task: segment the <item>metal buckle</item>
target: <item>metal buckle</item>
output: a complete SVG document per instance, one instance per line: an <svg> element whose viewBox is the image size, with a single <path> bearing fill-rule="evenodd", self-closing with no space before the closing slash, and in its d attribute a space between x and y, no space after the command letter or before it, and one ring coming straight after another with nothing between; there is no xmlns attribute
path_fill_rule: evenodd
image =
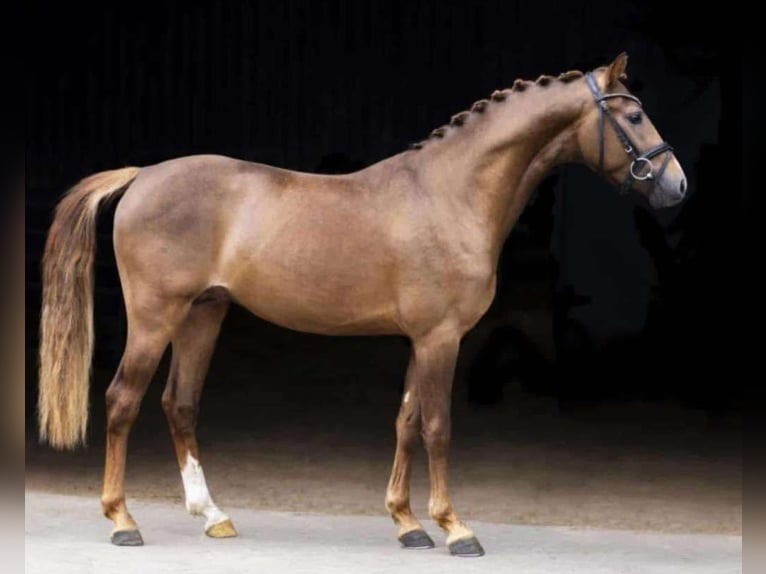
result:
<svg viewBox="0 0 766 574"><path fill-rule="evenodd" d="M643 157L639 157L632 162L630 168L630 173L633 178L638 181L643 181L648 180L653 178L653 166L650 160ZM642 176L636 174L636 163L643 162L647 164L648 170L649 170L647 174Z"/></svg>

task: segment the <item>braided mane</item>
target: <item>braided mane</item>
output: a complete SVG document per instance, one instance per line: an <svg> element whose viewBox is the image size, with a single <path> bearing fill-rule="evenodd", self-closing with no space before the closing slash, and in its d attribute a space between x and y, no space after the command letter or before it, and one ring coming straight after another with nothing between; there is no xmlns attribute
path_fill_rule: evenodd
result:
<svg viewBox="0 0 766 574"><path fill-rule="evenodd" d="M476 101L468 110L460 112L452 116L450 122L433 130L425 140L414 143L409 146L412 151L420 149L431 139L442 139L446 134L449 127L457 128L465 124L473 114L482 114L492 103L503 103L512 92L522 92L535 85L543 87L549 86L552 82L569 83L584 76L583 72L576 70L571 70L560 74L556 77L548 75L541 75L534 82L520 79L515 80L510 88L494 91L489 98Z"/></svg>

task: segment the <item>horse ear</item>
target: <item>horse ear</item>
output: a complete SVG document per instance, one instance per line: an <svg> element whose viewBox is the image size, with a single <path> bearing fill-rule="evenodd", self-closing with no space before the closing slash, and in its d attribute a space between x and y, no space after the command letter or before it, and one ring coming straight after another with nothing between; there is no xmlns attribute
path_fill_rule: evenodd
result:
<svg viewBox="0 0 766 574"><path fill-rule="evenodd" d="M607 70L606 83L607 88L614 86L618 81L627 79L627 76L625 72L627 64L628 57L626 52L621 52L609 66Z"/></svg>

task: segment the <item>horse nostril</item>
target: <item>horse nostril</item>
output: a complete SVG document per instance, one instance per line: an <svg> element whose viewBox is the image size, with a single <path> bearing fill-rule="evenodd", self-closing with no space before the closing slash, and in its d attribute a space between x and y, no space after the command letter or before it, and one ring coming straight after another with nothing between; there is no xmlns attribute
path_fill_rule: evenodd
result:
<svg viewBox="0 0 766 574"><path fill-rule="evenodd" d="M686 180L685 178L681 181L680 186L680 195L683 196L685 195L686 191Z"/></svg>

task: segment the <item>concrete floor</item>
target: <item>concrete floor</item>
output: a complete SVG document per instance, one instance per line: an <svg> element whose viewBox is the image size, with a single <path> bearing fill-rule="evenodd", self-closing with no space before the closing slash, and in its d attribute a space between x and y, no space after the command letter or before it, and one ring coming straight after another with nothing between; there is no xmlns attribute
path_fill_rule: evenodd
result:
<svg viewBox="0 0 766 574"><path fill-rule="evenodd" d="M249 572L301 574L402 572L423 574L453 572L630 574L731 574L741 572L742 540L740 536L664 534L627 531L505 525L475 522L471 523L487 553L483 558L463 559L449 556L439 529L429 522L426 527L438 544L434 550L408 551L398 548L392 523L384 517L342 516L273 512L227 508L241 536L235 539L215 540L203 536L201 519L188 516L182 504L131 501L131 510L140 525L146 545L140 548L117 548L107 542L110 524L100 516L98 497L79 497L26 491L26 574L104 573L139 572L143 574L179 572L215 574Z"/></svg>

